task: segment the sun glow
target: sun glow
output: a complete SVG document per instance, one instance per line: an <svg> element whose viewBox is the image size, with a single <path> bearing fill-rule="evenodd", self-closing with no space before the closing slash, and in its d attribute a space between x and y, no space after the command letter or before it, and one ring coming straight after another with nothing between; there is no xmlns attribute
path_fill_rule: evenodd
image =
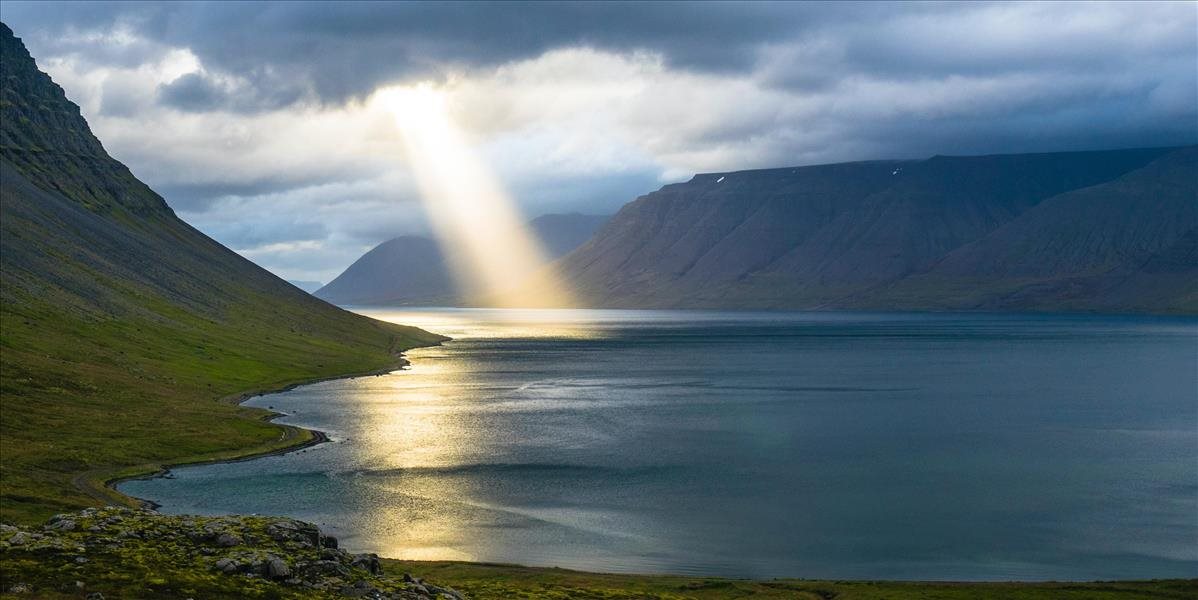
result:
<svg viewBox="0 0 1198 600"><path fill-rule="evenodd" d="M427 83L415 86L390 88L377 92L374 101L393 114L407 153L407 162L414 173L424 206L461 289L472 302L506 307L571 306L569 295L546 275L546 259L538 241L527 229L524 219L500 183L477 154L451 116L446 95Z"/></svg>

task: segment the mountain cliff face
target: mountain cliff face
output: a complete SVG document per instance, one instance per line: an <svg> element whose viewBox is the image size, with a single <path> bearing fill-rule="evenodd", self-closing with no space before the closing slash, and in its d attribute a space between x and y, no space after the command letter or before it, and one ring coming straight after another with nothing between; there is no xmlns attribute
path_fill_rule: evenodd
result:
<svg viewBox="0 0 1198 600"><path fill-rule="evenodd" d="M379 244L356 261L328 285L315 292L316 297L341 305L455 305L462 302L449 265L438 244L431 239L419 236L402 236ZM549 260L560 258L590 238L610 217L606 215L585 215L574 213L543 215L529 222L527 230L537 237Z"/></svg>
<svg viewBox="0 0 1198 600"><path fill-rule="evenodd" d="M279 438L279 428L245 417L252 412L214 401L224 395L312 378L376 369L396 364L395 351L441 339L420 330L381 323L335 308L289 285L180 221L162 199L104 151L78 109L37 65L10 28L0 25L0 287L0 390L1 517L23 518L96 501L72 481L83 473L268 443Z"/></svg>
<svg viewBox="0 0 1198 600"><path fill-rule="evenodd" d="M1186 235L1197 226L1195 148L1106 151L966 157L939 157L918 161L884 161L698 175L687 183L668 185L625 206L595 237L555 265L556 273L589 305L608 307L669 307L853 309L955 309L1196 311L1193 285L1198 266L1186 260ZM1138 294L1126 281L1151 277L1153 293ZM1167 266L1170 275L1145 274L1148 263Z"/></svg>

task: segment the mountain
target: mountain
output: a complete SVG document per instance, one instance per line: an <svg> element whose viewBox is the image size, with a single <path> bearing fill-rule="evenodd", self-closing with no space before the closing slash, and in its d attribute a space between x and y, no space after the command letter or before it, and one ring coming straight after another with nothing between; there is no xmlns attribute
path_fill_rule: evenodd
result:
<svg viewBox="0 0 1198 600"><path fill-rule="evenodd" d="M317 297L341 305L453 305L462 303L448 263L437 243L431 239L419 236L401 236L382 243L370 250L327 285L314 293ZM606 215L586 215L572 213L543 215L528 222L528 229L538 238L549 260L560 258L589 239L610 217Z"/></svg>
<svg viewBox="0 0 1198 600"><path fill-rule="evenodd" d="M455 292L450 270L438 244L429 238L418 236L401 236L382 243L370 250L324 287L314 292L317 297L333 303L347 305L364 304L453 304Z"/></svg>
<svg viewBox="0 0 1198 600"><path fill-rule="evenodd" d="M323 283L318 281L298 280L287 280L288 283L306 292L311 293L323 287Z"/></svg>
<svg viewBox="0 0 1198 600"><path fill-rule="evenodd" d="M963 157L938 156L925 160L864 162L696 175L688 182L668 185L623 207L591 240L555 264L554 271L588 305L607 307L674 307L923 310L1073 310L1198 312L1193 285L1198 269L1192 258L1192 231L1198 226L1195 147Z"/></svg>
<svg viewBox="0 0 1198 600"><path fill-rule="evenodd" d="M379 322L338 309L299 290L215 242L177 218L165 201L104 150L73 102L42 72L10 28L0 24L0 287L0 480L0 519L27 521L69 508L117 500L101 484L114 475L151 471L162 463L275 448L295 443L310 433L264 423L264 413L218 399L307 380L395 367L398 351L444 339L418 329Z"/></svg>

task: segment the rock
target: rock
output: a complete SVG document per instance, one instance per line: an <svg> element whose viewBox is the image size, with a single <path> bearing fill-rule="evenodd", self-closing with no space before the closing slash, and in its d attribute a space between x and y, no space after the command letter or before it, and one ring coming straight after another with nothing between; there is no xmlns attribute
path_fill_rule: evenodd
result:
<svg viewBox="0 0 1198 600"><path fill-rule="evenodd" d="M462 600L461 594L450 588L444 588L430 584L425 584L424 586L427 590L430 593L435 597L447 597L453 600Z"/></svg>
<svg viewBox="0 0 1198 600"><path fill-rule="evenodd" d="M70 531L75 529L77 525L75 521L67 518L63 518L56 520L52 520L45 528L50 530L65 531Z"/></svg>
<svg viewBox="0 0 1198 600"><path fill-rule="evenodd" d="M274 579L281 579L289 577L291 573L291 571L285 561L277 557L272 557L267 564L267 575Z"/></svg>
<svg viewBox="0 0 1198 600"><path fill-rule="evenodd" d="M376 554L360 554L355 555L351 563L354 567L364 568L373 575L381 574L382 570L380 561Z"/></svg>
<svg viewBox="0 0 1198 600"><path fill-rule="evenodd" d="M79 564L84 564L88 562L88 558L80 556L75 558L74 561Z"/></svg>
<svg viewBox="0 0 1198 600"><path fill-rule="evenodd" d="M23 545L27 543L31 540L31 536L24 532L19 531L15 534L9 538L8 542L13 545Z"/></svg>
<svg viewBox="0 0 1198 600"><path fill-rule="evenodd" d="M103 594L99 592L93 592L86 595L86 600L104 600Z"/></svg>
<svg viewBox="0 0 1198 600"><path fill-rule="evenodd" d="M216 539L216 544L223 547L231 547L239 545L243 542L238 536L228 533L221 533Z"/></svg>
<svg viewBox="0 0 1198 600"><path fill-rule="evenodd" d="M226 574L232 574L237 572L239 568L238 562L229 558L222 558L215 563L215 568Z"/></svg>
<svg viewBox="0 0 1198 600"><path fill-rule="evenodd" d="M28 593L32 590L28 585L20 583L11 586L8 590L9 593L18 594Z"/></svg>
<svg viewBox="0 0 1198 600"><path fill-rule="evenodd" d="M321 535L319 539L321 546L327 548L338 548L338 539L332 536Z"/></svg>

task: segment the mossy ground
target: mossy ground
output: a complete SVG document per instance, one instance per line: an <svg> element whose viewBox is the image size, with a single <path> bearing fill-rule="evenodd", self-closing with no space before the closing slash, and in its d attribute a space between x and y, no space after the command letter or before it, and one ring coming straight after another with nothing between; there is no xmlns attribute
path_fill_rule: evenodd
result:
<svg viewBox="0 0 1198 600"><path fill-rule="evenodd" d="M285 518L250 516L207 517L162 515L142 509L88 509L75 513L55 516L43 526L19 528L0 525L0 598L82 598L97 591L107 598L217 599L366 598L401 600L458 600L464 596L476 600L721 600L737 598L835 600L950 600L982 598L1016 600L1149 599L1178 600L1198 597L1198 580L1175 580L1081 583L988 583L825 581L785 579L756 581L707 577L601 574L558 569L475 563L381 560L371 555L354 555L332 547L334 543L313 525ZM270 570L271 562L287 565L285 573Z"/></svg>
<svg viewBox="0 0 1198 600"><path fill-rule="evenodd" d="M0 525L0 596L75 599L98 593L106 598L309 599L356 597L377 600L459 600L457 593L428 582L404 581L402 576L383 577L375 555L354 555L335 547L335 540L321 534L316 526L291 519L251 516L207 517L162 515L138 509L104 508L57 515L42 527L20 528Z"/></svg>
<svg viewBox="0 0 1198 600"><path fill-rule="evenodd" d="M385 561L384 568L386 572L409 572L424 578L447 582L474 600L515 600L520 599L553 600L723 600L736 598L818 600L956 600L973 599L1018 600L1191 599L1198 598L1198 580L1177 580L1079 583L1006 583L898 582L787 580L760 581L682 576L601 574L558 569L457 562Z"/></svg>

